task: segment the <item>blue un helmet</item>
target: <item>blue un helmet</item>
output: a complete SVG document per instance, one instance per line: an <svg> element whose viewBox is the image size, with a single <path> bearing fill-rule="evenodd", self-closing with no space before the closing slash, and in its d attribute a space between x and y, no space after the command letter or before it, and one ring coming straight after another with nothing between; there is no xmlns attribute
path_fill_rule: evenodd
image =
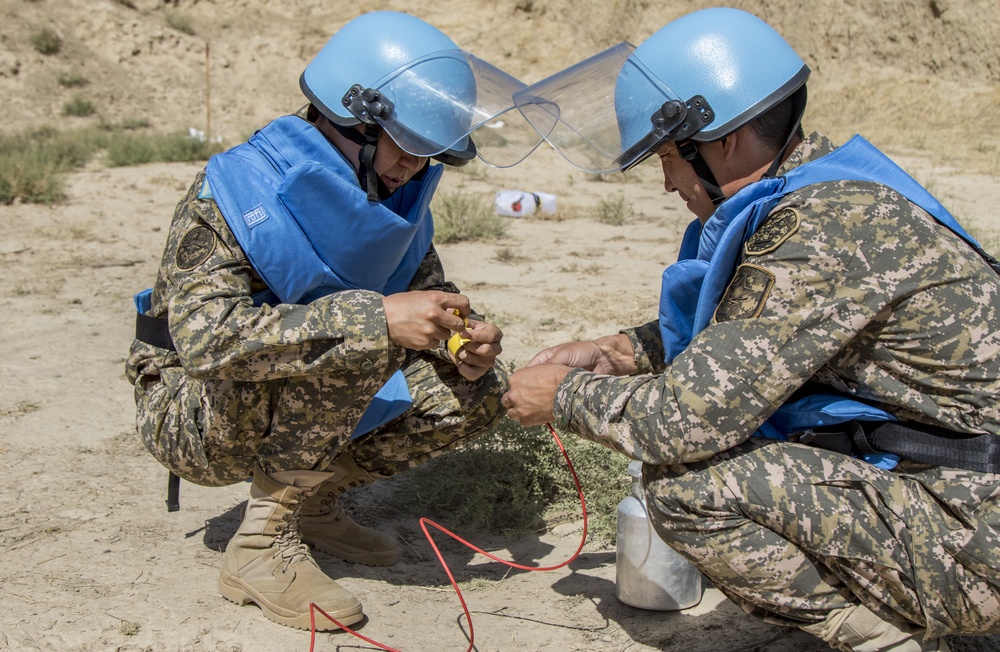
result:
<svg viewBox="0 0 1000 652"><path fill-rule="evenodd" d="M338 128L367 124L369 141L382 129L404 150L416 156L436 158L452 165L463 165L478 154L486 163L499 167L515 165L541 141L513 108L512 94L525 84L460 48L441 31L420 19L403 13L384 11L364 14L348 22L325 45L301 75L300 86L309 101ZM472 135L481 129L488 135L481 138Z"/></svg>
<svg viewBox="0 0 1000 652"><path fill-rule="evenodd" d="M601 173L629 169L653 153L666 141L692 143L718 140L754 120L804 87L810 70L783 38L765 22L745 11L727 8L714 8L693 12L664 26L637 48L624 42L515 93L515 103L532 126L571 163L587 171ZM695 146L688 147L689 159L697 156Z"/></svg>

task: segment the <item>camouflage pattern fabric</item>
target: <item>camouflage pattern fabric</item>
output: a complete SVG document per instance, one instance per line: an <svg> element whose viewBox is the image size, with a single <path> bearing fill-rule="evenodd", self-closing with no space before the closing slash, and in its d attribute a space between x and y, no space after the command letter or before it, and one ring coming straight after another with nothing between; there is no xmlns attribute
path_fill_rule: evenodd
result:
<svg viewBox="0 0 1000 652"><path fill-rule="evenodd" d="M887 621L906 620L925 628L928 640L954 632L969 634L996 633L1000 616L1000 567L996 564L1000 542L1000 475L937 467L916 467L909 472L889 472L851 457L808 446L755 438L705 462L643 467L650 518L660 537L704 572L722 592L747 612L784 626L819 622L830 612L860 602Z"/></svg>
<svg viewBox="0 0 1000 652"><path fill-rule="evenodd" d="M167 316L176 353L134 340L126 365L126 376L135 388L138 433L149 451L165 466L184 479L203 485L220 486L245 480L258 460L267 472L290 470L322 470L350 444L350 435L372 397L396 369L405 371L414 398L412 411L356 442L362 468L368 458L385 474L408 468L484 430L503 413L499 399L506 390L506 372L496 368L474 383L461 377L444 351L408 352L388 340L381 294L362 290L337 292L305 305L286 304L253 306L252 294L266 289L238 245L214 201L197 197L205 179L203 171L177 207L153 290L151 316ZM459 291L446 279L437 253L431 246L411 285L411 290Z"/></svg>
<svg viewBox="0 0 1000 652"><path fill-rule="evenodd" d="M507 390L507 372L499 362L490 373L475 382L462 377L453 363L421 353L410 351L403 368L413 399L413 407L402 416L351 442L347 452L367 471L382 475L390 475L408 470L463 444L473 437L488 432L504 412L499 400Z"/></svg>
<svg viewBox="0 0 1000 652"><path fill-rule="evenodd" d="M656 322L623 331L634 345L638 374L616 378L573 369L557 389L554 411L559 426L644 462L651 481L650 505L720 500L703 477L747 449L762 445L746 441L772 412L808 381L878 404L901 419L940 425L959 432L1000 434L1000 278L965 242L888 187L848 181L812 185L786 196L746 244L736 273L711 322L670 365L665 365ZM795 619L817 620L839 600L862 600L883 614L893 610L934 631L1000 631L993 570L1000 567L1000 548L979 546L975 537L991 539L993 531L956 515L960 510L976 511L974 498L997 480L989 474L946 471L921 489L903 475L876 471L849 457L812 451L820 460L802 468L804 490L775 496L783 469L762 461L745 470L761 485L746 496L747 503L788 513L781 518L833 518L789 525L824 530L841 522L855 525L872 515L868 504L884 491L894 501L917 500L885 527L862 537L842 539L842 555L780 542L784 529L764 541L757 523L731 501L718 507L720 519L731 519L727 535L711 542L716 552L707 552L711 532L696 533L702 516L690 513L688 525L670 523L683 508L651 513L667 543L679 542L693 559L698 548L727 561L705 562L705 573L724 588L737 574L725 565L760 563L768 586L724 589L740 601ZM943 560L943 548L927 548L951 517L964 525L945 529L982 551ZM812 133L784 164L781 173L833 150L827 138ZM862 564L844 571L841 556L871 559L869 547L894 557L894 565ZM802 603L783 604L777 595L804 596ZM908 557L922 575L899 570ZM803 554L816 567L807 580ZM949 496L945 507L935 504L938 494ZM809 488L830 485L828 494Z"/></svg>

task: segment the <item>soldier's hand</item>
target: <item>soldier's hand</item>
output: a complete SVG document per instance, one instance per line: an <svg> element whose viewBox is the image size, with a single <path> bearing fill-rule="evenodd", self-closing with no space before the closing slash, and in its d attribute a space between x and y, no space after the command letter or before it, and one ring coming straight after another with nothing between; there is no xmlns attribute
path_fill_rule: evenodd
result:
<svg viewBox="0 0 1000 652"><path fill-rule="evenodd" d="M556 391L560 383L571 370L569 366L554 364L539 364L532 367L523 368L512 374L509 380L509 390L501 399L502 405L507 408L507 416L525 426L539 425L554 420L553 407Z"/></svg>
<svg viewBox="0 0 1000 652"><path fill-rule="evenodd" d="M452 356L461 375L466 378L472 380L478 379L494 366L497 358L502 351L501 340L504 333L495 325L473 319L468 319L468 326L457 332L463 338L469 340L458 350L457 354Z"/></svg>
<svg viewBox="0 0 1000 652"><path fill-rule="evenodd" d="M465 330L464 318L470 311L468 298L463 295L432 290L405 292L384 296L383 301L389 339L398 345L409 349L424 350L436 348L443 341L449 338L454 331Z"/></svg>
<svg viewBox="0 0 1000 652"><path fill-rule="evenodd" d="M630 341L624 333L599 338L593 341L579 341L554 346L542 350L529 361L526 368L541 364L560 364L575 368L579 368L601 374L618 375L634 374L637 368L634 359L634 352Z"/></svg>
<svg viewBox="0 0 1000 652"><path fill-rule="evenodd" d="M593 341L578 341L556 345L545 349L538 353L527 363L526 368L542 364L562 364L570 367L586 369L592 371L600 359L600 350Z"/></svg>

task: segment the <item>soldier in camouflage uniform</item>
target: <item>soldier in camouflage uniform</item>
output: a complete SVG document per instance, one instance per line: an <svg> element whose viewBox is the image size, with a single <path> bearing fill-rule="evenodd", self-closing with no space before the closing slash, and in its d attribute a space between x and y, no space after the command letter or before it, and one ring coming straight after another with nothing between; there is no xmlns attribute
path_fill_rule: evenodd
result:
<svg viewBox="0 0 1000 652"><path fill-rule="evenodd" d="M678 193L697 218L682 246L682 261L666 271L659 320L590 342L569 343L544 350L513 376L503 401L510 417L529 425L553 420L559 427L641 461L650 518L660 537L699 568L721 591L749 614L808 631L840 650L947 651L946 633L984 634L1000 632L1000 488L996 468L927 463L879 450L836 452L804 443L815 430L774 427L783 408L824 397L954 433L938 441L945 452L965 436L992 443L1000 431L1000 278L939 206L898 171L879 177L868 168L891 169L876 150L857 140L838 148L819 133L805 135L799 127L808 69L778 34L750 14L730 9L710 9L688 15L666 26L631 54L667 86L642 110L642 93L622 90L636 77L626 63L618 78L617 126L622 130L621 157L604 168L625 167L654 152L661 160L666 191ZM654 115L652 135L628 136L630 109L634 115ZM667 106L672 91L688 111L685 117ZM544 80L524 95L546 97ZM831 174L829 161L845 163Z"/></svg>
<svg viewBox="0 0 1000 652"><path fill-rule="evenodd" d="M177 207L156 281L139 318L148 328L133 342L125 371L136 392L138 433L149 451L174 474L199 485L222 486L253 478L242 523L226 549L218 587L224 597L240 604L256 603L270 620L308 630L312 602L346 626L364 618L360 600L320 571L306 543L352 562L383 565L395 562L400 551L393 537L356 523L336 502L341 492L409 469L488 431L499 416L507 378L497 360L502 332L472 312L468 300L447 280L431 240L433 225L427 207L442 169L427 158L461 166L478 153L471 134L481 120L509 107L514 79L463 51L435 27L402 13L374 12L351 21L334 36L304 72L300 83L310 103L302 112L272 122L247 142L212 159ZM415 95L424 87L453 92L444 107ZM506 107L476 104L476 89L490 97L507 97ZM464 339L449 349L442 345L456 334ZM382 405L367 426L359 425L377 405ZM417 113L403 105L409 99L421 106ZM337 628L320 617L317 629ZM407 67L405 77L390 74L396 67Z"/></svg>

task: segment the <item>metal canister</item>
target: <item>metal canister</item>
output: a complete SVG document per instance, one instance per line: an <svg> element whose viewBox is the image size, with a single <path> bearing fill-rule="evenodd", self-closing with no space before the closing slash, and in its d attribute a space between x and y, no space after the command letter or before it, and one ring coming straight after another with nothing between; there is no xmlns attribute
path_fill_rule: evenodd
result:
<svg viewBox="0 0 1000 652"><path fill-rule="evenodd" d="M701 575L697 568L664 543L653 529L648 517L641 475L641 462L636 461L629 464L628 470L632 483L632 493L620 502L617 509L616 596L623 603L640 608L654 610L679 610L697 605L701 598Z"/></svg>

